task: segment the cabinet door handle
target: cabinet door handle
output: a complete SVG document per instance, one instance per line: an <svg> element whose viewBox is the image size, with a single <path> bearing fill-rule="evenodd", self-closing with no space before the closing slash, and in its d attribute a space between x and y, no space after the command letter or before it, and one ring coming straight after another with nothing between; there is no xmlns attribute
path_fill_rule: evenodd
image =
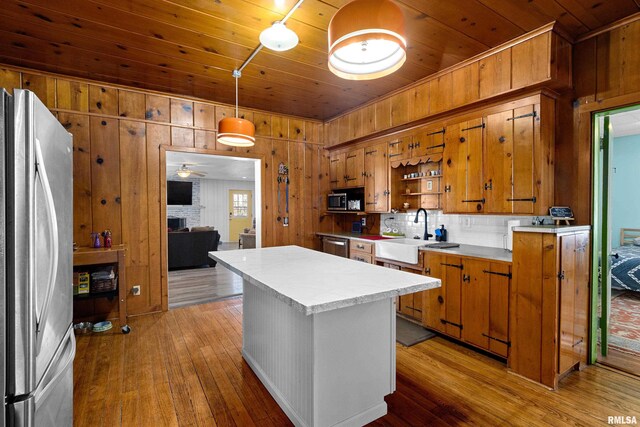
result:
<svg viewBox="0 0 640 427"><path fill-rule="evenodd" d="M420 142L418 142L414 144L413 147L413 148L417 148L420 147Z"/></svg>
<svg viewBox="0 0 640 427"><path fill-rule="evenodd" d="M470 275L463 274L463 279L462 277L463 282L471 283L470 282Z"/></svg>
<svg viewBox="0 0 640 427"><path fill-rule="evenodd" d="M365 249L365 246L361 244L356 244L356 247L359 249Z"/></svg>
<svg viewBox="0 0 640 427"><path fill-rule="evenodd" d="M489 183L485 183L484 185L484 189L487 190L492 190L492 182L493 181L489 180Z"/></svg>
<svg viewBox="0 0 640 427"><path fill-rule="evenodd" d="M357 157L357 155L353 154L355 155L350 155L346 157L348 159Z"/></svg>
<svg viewBox="0 0 640 427"><path fill-rule="evenodd" d="M464 203L485 203L485 198L480 199L464 200L461 201Z"/></svg>
<svg viewBox="0 0 640 427"><path fill-rule="evenodd" d="M373 154L377 152L377 150L373 150L365 152L365 155L369 155Z"/></svg>
<svg viewBox="0 0 640 427"><path fill-rule="evenodd" d="M414 143L413 145L412 143L408 145L409 150L410 149L414 148Z"/></svg>
<svg viewBox="0 0 640 427"><path fill-rule="evenodd" d="M506 140L507 139L503 136L500 136L498 139L498 140L500 143L504 143Z"/></svg>
<svg viewBox="0 0 640 427"><path fill-rule="evenodd" d="M446 185L444 188L444 192L451 192L451 185Z"/></svg>
<svg viewBox="0 0 640 427"><path fill-rule="evenodd" d="M431 272L431 271L430 267L426 267L428 268L425 268L424 272L426 273L424 274L430 274Z"/></svg>

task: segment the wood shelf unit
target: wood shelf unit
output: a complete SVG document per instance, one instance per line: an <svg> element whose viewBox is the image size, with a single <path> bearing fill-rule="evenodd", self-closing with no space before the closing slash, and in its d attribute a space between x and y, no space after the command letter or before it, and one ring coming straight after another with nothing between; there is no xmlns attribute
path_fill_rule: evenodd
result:
<svg viewBox="0 0 640 427"><path fill-rule="evenodd" d="M407 181L426 180L432 178L440 178L443 176L441 175L429 175L431 176L426 176L411 178L403 178L399 180L401 181Z"/></svg>
<svg viewBox="0 0 640 427"><path fill-rule="evenodd" d="M116 245L111 248L96 248L82 247L73 252L73 267L89 267L111 265L115 266L117 270L117 289L109 292L100 292L74 296L74 300L79 301L100 298L118 298L118 315L119 325L123 333L127 333L131 330L127 324L127 309L126 302L127 290L125 272L125 254L126 250L124 245Z"/></svg>

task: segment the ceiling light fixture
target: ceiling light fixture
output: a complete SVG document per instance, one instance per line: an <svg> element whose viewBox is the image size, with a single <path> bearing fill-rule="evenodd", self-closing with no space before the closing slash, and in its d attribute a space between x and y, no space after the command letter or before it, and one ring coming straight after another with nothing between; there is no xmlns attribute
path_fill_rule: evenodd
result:
<svg viewBox="0 0 640 427"><path fill-rule="evenodd" d="M328 66L333 73L342 78L352 80L367 80L374 79L391 74L402 66L406 59L406 44L404 17L401 8L390 0L354 0L338 10L329 23L328 32L329 57Z"/></svg>
<svg viewBox="0 0 640 427"><path fill-rule="evenodd" d="M232 74L235 79L235 117L224 117L218 124L218 128L217 141L222 144L230 146L241 147L249 147L255 145L255 127L253 123L247 120L238 117L238 80L241 76L241 70L235 69Z"/></svg>
<svg viewBox="0 0 640 427"><path fill-rule="evenodd" d="M299 40L297 34L292 30L286 27L286 25L281 21L277 21L272 24L272 26L262 31L259 37L261 44L269 49L276 51L284 51L292 49L298 44Z"/></svg>
<svg viewBox="0 0 640 427"><path fill-rule="evenodd" d="M192 173L188 170L185 170L181 169L177 171L177 175L182 178L188 178L191 174Z"/></svg>

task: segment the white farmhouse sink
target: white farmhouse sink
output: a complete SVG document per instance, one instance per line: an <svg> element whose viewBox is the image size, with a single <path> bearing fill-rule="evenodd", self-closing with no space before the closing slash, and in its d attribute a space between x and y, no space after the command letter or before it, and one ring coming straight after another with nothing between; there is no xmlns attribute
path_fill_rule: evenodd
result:
<svg viewBox="0 0 640 427"><path fill-rule="evenodd" d="M376 257L403 262L411 264L417 264L419 247L428 243L427 241L418 239L408 239L399 239L381 240L375 242L376 248Z"/></svg>

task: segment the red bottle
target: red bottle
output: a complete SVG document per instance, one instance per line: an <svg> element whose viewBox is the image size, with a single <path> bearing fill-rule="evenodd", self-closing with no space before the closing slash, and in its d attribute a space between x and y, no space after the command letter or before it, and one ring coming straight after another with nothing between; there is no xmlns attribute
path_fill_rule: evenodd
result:
<svg viewBox="0 0 640 427"><path fill-rule="evenodd" d="M104 240L104 247L107 248L111 248L112 246L112 234L110 230L106 230L102 233Z"/></svg>

